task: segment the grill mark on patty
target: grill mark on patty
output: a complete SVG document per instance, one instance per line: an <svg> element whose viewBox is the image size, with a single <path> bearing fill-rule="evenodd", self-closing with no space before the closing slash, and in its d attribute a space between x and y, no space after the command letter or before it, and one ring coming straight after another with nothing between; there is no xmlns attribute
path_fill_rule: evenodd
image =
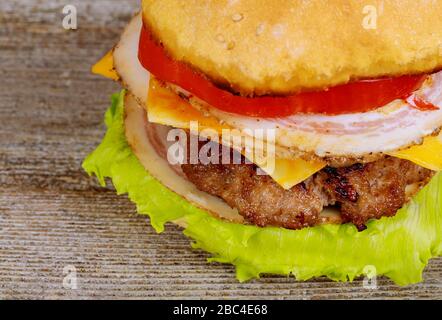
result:
<svg viewBox="0 0 442 320"><path fill-rule="evenodd" d="M337 168L327 167L322 170L329 176L325 181L326 185L333 186L339 198L343 201L357 202L359 198L359 194L345 176L339 173ZM344 168L344 172L348 174L355 171L359 171L363 170L364 166L359 164L350 167Z"/></svg>

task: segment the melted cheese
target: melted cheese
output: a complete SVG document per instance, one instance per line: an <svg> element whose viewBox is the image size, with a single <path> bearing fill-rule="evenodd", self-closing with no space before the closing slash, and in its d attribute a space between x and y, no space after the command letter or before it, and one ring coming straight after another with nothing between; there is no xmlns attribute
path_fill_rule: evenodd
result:
<svg viewBox="0 0 442 320"><path fill-rule="evenodd" d="M229 125L222 125L214 118L210 116L206 116L196 109L191 106L188 102L161 85L158 81L151 77L149 84L149 89L147 107L148 118L150 122L171 126L176 128L189 129L190 123L192 121L198 122L199 129L213 129L220 133L221 133L222 129L230 129Z"/></svg>
<svg viewBox="0 0 442 320"><path fill-rule="evenodd" d="M298 184L304 181L317 172L323 169L326 165L325 163L318 161L307 161L300 158L295 160L289 159L275 158L275 168L269 169L269 171L265 165L260 165L260 168L270 175L277 183L285 189L289 189Z"/></svg>
<svg viewBox="0 0 442 320"><path fill-rule="evenodd" d="M106 77L116 81L120 78L115 70L113 60L113 50L110 50L105 56L92 67L92 73Z"/></svg>
<svg viewBox="0 0 442 320"><path fill-rule="evenodd" d="M394 152L389 154L393 156L399 158L408 160L413 162L423 167L436 171L442 171L442 133L438 136L430 137L425 138L423 145L417 145L407 149Z"/></svg>

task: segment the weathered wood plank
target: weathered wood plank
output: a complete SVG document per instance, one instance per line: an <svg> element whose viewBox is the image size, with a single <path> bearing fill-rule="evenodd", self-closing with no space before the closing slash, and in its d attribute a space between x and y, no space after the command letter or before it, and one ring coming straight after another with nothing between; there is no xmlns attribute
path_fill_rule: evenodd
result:
<svg viewBox="0 0 442 320"><path fill-rule="evenodd" d="M124 197L117 197L111 188L103 189L81 170L81 161L101 139L104 132L102 118L111 93L119 89L118 85L90 74L90 65L102 54L114 44L126 22L137 9L138 1L123 0L68 1L77 6L79 17L79 30L66 32L61 25L61 8L67 3L61 0L41 1L14 0L0 2L0 180L0 298L226 298L322 299L327 298L351 299L356 298L442 298L442 259L435 259L428 268L423 283L401 289L385 279L379 281L379 289L374 291L364 289L360 280L350 284L336 283L323 279L307 282L299 282L282 277L269 277L243 284L236 282L233 267L205 262L208 254L190 249L188 239L184 237L178 227L169 225L165 234L157 235L148 225L147 218L136 215L134 206ZM63 267L74 264L78 273L78 290L63 289Z"/></svg>

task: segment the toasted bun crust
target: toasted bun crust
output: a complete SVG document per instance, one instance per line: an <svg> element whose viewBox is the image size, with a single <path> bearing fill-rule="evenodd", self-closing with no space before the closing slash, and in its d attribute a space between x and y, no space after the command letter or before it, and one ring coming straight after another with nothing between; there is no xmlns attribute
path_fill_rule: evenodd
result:
<svg viewBox="0 0 442 320"><path fill-rule="evenodd" d="M359 79L429 72L442 68L442 1L414 0L346 0L289 1L285 0L143 0L143 13L145 22L172 57L190 64L221 85L229 86L234 91L249 95L286 94L307 90L321 89ZM375 14L377 14L377 29L368 29L373 26Z"/></svg>

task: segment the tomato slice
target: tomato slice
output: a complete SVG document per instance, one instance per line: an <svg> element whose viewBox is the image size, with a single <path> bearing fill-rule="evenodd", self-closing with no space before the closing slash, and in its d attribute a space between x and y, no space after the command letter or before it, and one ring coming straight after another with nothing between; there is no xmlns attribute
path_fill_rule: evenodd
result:
<svg viewBox="0 0 442 320"><path fill-rule="evenodd" d="M143 25L140 38L138 57L143 67L159 79L179 86L214 107L223 111L253 117L271 118L284 117L299 113L335 115L370 111L382 107L396 99L405 99L414 91L421 87L428 75L415 75L359 81L333 87L323 91L305 92L288 96L273 96L245 97L233 94L218 87L203 75L184 63L173 59L167 55L162 45L157 43L148 29Z"/></svg>

